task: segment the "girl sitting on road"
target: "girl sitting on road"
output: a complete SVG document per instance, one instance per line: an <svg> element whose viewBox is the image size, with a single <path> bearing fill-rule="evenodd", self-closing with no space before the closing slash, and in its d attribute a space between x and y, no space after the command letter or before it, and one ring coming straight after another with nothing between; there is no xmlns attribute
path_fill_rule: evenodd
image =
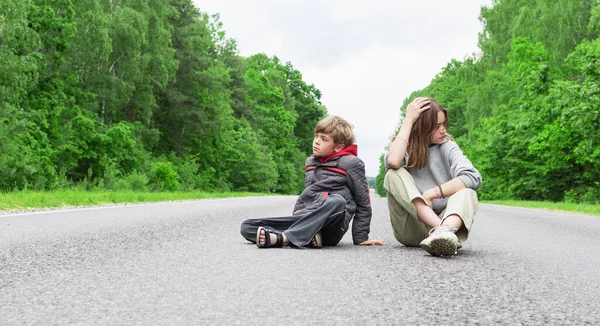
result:
<svg viewBox="0 0 600 326"><path fill-rule="evenodd" d="M420 246L434 256L453 256L468 237L478 206L476 190L482 182L481 175L447 133L448 121L447 110L434 99L418 97L409 104L401 127L391 144L385 162L388 169L384 183L387 194L391 222L395 238L406 246Z"/></svg>

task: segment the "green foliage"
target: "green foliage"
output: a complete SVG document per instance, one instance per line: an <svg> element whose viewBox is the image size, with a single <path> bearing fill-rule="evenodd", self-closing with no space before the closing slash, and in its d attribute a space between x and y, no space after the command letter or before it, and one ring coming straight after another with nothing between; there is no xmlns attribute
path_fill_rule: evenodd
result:
<svg viewBox="0 0 600 326"><path fill-rule="evenodd" d="M180 186L179 181L179 177L172 163L168 162L157 162L152 164L149 181L149 185L153 190L158 191L175 191L179 190Z"/></svg>
<svg viewBox="0 0 600 326"><path fill-rule="evenodd" d="M27 113L10 105L5 105L0 107L0 151L0 189L7 190L29 188L38 189L53 188L57 179L57 173L54 169L48 153L48 149L41 142L37 140L36 135L40 133L37 125L29 121Z"/></svg>
<svg viewBox="0 0 600 326"><path fill-rule="evenodd" d="M34 5L30 1L14 0L3 0L0 15L0 54L1 63L0 68L0 107L10 104L17 106L24 100L28 92L36 87L39 77L39 64L40 54L34 50L38 48L40 41L39 35L30 27L28 16Z"/></svg>
<svg viewBox="0 0 600 326"><path fill-rule="evenodd" d="M401 113L415 96L432 96L439 100L448 110L450 126L449 131L483 176L483 184L479 192L481 199L503 199L567 201L581 203L597 203L600 190L600 63L599 3L591 0L561 0L550 2L539 0L494 0L494 7L482 9L480 18L485 26L480 38L482 54L467 59L463 62L453 60L438 74L426 88L416 91L403 102ZM386 170L381 169L378 178L380 185Z"/></svg>
<svg viewBox="0 0 600 326"><path fill-rule="evenodd" d="M387 192L385 188L384 187L384 183L386 172L385 164L384 159L385 161L385 155L382 154L379 159L380 161L380 165L379 169L378 174L376 177L375 184L375 193L382 197L386 197L387 196Z"/></svg>
<svg viewBox="0 0 600 326"><path fill-rule="evenodd" d="M110 2L95 0L22 1L4 0L0 14L0 135L0 190L45 189L74 186L82 189L151 190L219 191L242 190L287 193L298 193L303 187L303 166L310 149L314 124L327 113L320 102L320 91L303 81L301 73L289 63L283 64L275 57L269 58L261 54L247 58L239 57L236 42L228 38L218 17L200 12L190 0L160 0L148 2L129 0Z"/></svg>
<svg viewBox="0 0 600 326"><path fill-rule="evenodd" d="M143 165L147 155L139 141L135 133L135 128L141 126L132 124L125 122L120 122L107 129L105 133L107 137L104 146L109 149L107 154L116 165L119 171L126 173L130 173L143 167Z"/></svg>
<svg viewBox="0 0 600 326"><path fill-rule="evenodd" d="M310 148L314 127L317 121L323 117L325 111L319 103L314 101L307 105L307 98L313 94L312 88L301 81L301 75L290 64L282 65L277 57L270 58L263 54L259 54L249 57L246 64L247 68L245 79L247 86L246 97L252 113L248 118L251 127L257 131L258 141L263 144L275 163L278 177L274 187L273 191L284 193L299 193L304 187L303 168L307 153ZM304 123L311 123L310 127L296 128L300 116Z"/></svg>
<svg viewBox="0 0 600 326"><path fill-rule="evenodd" d="M180 185L181 185L180 189L184 191L190 191L196 189L200 184L200 180L198 180L198 171L199 167L198 164L193 161L186 161L181 164L177 166L177 172L180 178Z"/></svg>
<svg viewBox="0 0 600 326"><path fill-rule="evenodd" d="M480 18L484 25L484 29L480 36L479 44L483 52L483 60L486 64L496 67L506 62L514 39L521 37L528 37L537 42L541 42L549 52L552 64L560 66L563 60L579 42L586 38L596 38L599 34L590 33L589 25L592 14L592 6L597 6L597 0L557 0L553 1L537 0L495 0L492 8L482 8Z"/></svg>
<svg viewBox="0 0 600 326"><path fill-rule="evenodd" d="M273 157L267 148L259 143L258 136L250 126L245 119L236 121L236 130L232 135L232 141L234 145L229 150L227 157L228 164L232 171L230 180L234 189L240 189L241 191L262 192L272 192L279 177L277 170L277 166L273 159Z"/></svg>
<svg viewBox="0 0 600 326"><path fill-rule="evenodd" d="M147 176L143 174L136 172L134 172L126 176L124 180L127 184L129 189L133 191L146 191L149 180Z"/></svg>

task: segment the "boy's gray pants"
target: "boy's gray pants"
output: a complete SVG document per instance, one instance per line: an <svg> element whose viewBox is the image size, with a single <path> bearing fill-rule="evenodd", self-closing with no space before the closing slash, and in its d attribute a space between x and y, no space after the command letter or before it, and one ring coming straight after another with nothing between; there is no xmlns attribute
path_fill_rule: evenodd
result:
<svg viewBox="0 0 600 326"><path fill-rule="evenodd" d="M328 196L320 207L309 213L302 215L256 219L249 219L243 222L241 226L241 233L244 238L251 242L256 243L257 228L260 227L284 233L293 246L298 247L303 247L309 244L317 232L321 231L323 246L335 246L340 242L346 231L345 218L346 201L342 196L334 194Z"/></svg>

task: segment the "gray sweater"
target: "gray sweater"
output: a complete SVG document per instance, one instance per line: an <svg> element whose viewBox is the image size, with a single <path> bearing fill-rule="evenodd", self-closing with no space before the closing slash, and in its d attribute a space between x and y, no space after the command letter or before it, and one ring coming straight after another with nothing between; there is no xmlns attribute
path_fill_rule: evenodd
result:
<svg viewBox="0 0 600 326"><path fill-rule="evenodd" d="M458 176L467 187L477 191L482 181L481 175L454 141L449 140L441 145L433 145L429 147L429 157L428 164L423 168L419 170L412 168L407 168L407 171L413 176L416 186L421 193L436 186L447 182ZM446 208L447 202L447 198L433 200L434 211L438 214ZM407 152L401 166L405 169L409 159ZM387 169L391 169L387 164L387 154L385 160Z"/></svg>

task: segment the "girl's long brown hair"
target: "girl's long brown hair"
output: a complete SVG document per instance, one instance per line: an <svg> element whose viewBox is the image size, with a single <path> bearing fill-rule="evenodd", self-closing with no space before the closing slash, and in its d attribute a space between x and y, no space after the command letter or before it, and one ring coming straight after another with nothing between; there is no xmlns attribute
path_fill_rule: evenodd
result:
<svg viewBox="0 0 600 326"><path fill-rule="evenodd" d="M409 160L407 166L409 168L421 169L428 165L430 137L436 131L438 122L438 112L443 112L445 116L445 127L448 128L448 118L446 109L439 103L432 98L430 104L430 109L423 111L413 126L411 131L410 140L407 150L409 156Z"/></svg>

